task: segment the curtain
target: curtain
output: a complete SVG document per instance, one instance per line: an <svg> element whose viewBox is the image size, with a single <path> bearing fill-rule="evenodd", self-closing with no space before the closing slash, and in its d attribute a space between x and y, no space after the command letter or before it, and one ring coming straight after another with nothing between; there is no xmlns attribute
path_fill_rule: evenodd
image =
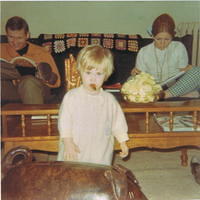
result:
<svg viewBox="0 0 200 200"><path fill-rule="evenodd" d="M200 66L200 22L182 22L184 23L180 23L177 27L177 31L176 29L177 35L179 37L181 37L187 34L189 34L193 36L192 53L192 65L196 66Z"/></svg>

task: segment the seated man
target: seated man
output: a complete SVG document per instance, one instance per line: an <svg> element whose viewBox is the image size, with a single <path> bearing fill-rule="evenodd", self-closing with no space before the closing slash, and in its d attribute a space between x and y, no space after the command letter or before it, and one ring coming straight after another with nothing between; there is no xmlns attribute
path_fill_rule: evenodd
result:
<svg viewBox="0 0 200 200"><path fill-rule="evenodd" d="M51 55L42 47L33 44L27 41L30 35L29 28L27 23L22 17L15 16L8 20L5 27L8 40L8 43L1 43L0 48L1 46L1 98L2 102L15 102L21 100L25 104L42 104L49 101L48 100L50 97L50 88L56 88L60 86L60 76L58 70L54 61ZM13 60L16 62L13 65Z"/></svg>

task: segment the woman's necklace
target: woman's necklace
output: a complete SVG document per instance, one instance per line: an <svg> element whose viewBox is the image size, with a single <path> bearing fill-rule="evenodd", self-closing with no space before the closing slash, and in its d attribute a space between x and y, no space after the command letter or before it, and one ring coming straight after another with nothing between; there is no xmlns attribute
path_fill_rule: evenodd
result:
<svg viewBox="0 0 200 200"><path fill-rule="evenodd" d="M167 59L167 48L166 50L162 50L164 51L164 54L161 58L160 56L160 60L157 54L155 44L154 46L154 51L156 62L156 72L158 80L159 83L163 81L162 79L163 77L163 70L165 63L167 64L166 61L167 63L166 57ZM166 65L165 67L167 67Z"/></svg>

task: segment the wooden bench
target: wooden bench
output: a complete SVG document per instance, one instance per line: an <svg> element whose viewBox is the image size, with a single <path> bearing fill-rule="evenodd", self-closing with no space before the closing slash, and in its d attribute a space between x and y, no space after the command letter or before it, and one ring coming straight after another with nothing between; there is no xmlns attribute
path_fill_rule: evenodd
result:
<svg viewBox="0 0 200 200"><path fill-rule="evenodd" d="M200 131L197 131L197 126L200 120L200 100L159 102L144 104L129 103L119 99L121 105L126 117L128 123L129 131L128 131L130 140L127 142L130 149L141 147L164 149L172 149L177 147L181 147L181 155L182 165L187 165L187 147L200 147ZM17 104L7 104L2 109L1 116L2 114L2 141L4 145L4 153L8 152L11 148L18 146L26 146L33 150L37 150L53 152L58 152L58 142L59 136L57 128L57 119L55 119L58 114L59 106L58 104L35 105ZM192 115L194 131L173 131L173 123L174 115L178 113L182 113L186 112ZM155 120L154 115L155 114L166 113L169 117L169 131L165 133ZM46 119L31 119L35 116L42 116ZM119 145L116 141L115 146L115 150L119 150Z"/></svg>

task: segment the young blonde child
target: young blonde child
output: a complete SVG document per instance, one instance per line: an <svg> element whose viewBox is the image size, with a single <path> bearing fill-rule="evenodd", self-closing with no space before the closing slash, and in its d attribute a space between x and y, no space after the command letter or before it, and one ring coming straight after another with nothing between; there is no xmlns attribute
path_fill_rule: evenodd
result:
<svg viewBox="0 0 200 200"><path fill-rule="evenodd" d="M122 110L119 104L113 95L103 90L102 86L105 80L110 76L113 71L113 58L111 52L107 49L99 45L89 45L80 50L77 60L77 69L79 70L82 80L82 85L79 87L71 90L66 93L62 102L59 113L58 127L60 135L59 151L58 156L58 160L63 161L73 161L84 162L108 165L111 165L113 156L114 136L120 144L121 149L120 156L123 158L127 156L129 151L126 142L128 138L127 130L128 132L127 124Z"/></svg>

